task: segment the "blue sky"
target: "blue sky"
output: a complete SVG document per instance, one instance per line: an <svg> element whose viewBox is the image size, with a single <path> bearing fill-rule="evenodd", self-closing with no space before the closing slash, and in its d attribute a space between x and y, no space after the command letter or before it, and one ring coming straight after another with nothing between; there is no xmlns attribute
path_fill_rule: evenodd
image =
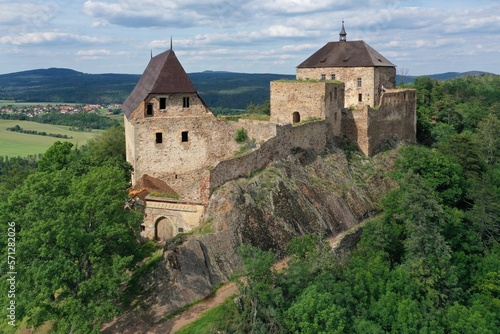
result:
<svg viewBox="0 0 500 334"><path fill-rule="evenodd" d="M27 0L7 1L0 0L0 74L38 68L65 67L88 73L142 73L149 60L151 51L157 54L169 48L171 35L174 50L187 72L214 70L255 73L276 73L293 74L297 65L329 41L337 41L343 18L348 40L364 40L401 69L407 69L410 76L455 71L481 70L500 74L500 0L407 1L403 0L369 1L349 0L216 0L205 1L183 0L89 0L85 1L53 0Z"/></svg>

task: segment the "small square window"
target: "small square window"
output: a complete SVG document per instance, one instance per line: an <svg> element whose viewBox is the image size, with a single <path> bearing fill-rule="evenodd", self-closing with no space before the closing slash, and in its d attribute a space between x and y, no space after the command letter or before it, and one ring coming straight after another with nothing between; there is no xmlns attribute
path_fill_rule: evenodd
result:
<svg viewBox="0 0 500 334"><path fill-rule="evenodd" d="M321 80L326 80L326 75L325 74L321 74Z"/></svg>
<svg viewBox="0 0 500 334"><path fill-rule="evenodd" d="M360 88L362 87L362 78L357 78L357 87Z"/></svg>
<svg viewBox="0 0 500 334"><path fill-rule="evenodd" d="M154 141L158 144L162 143L162 134L161 132L157 132L156 135L156 141Z"/></svg>
<svg viewBox="0 0 500 334"><path fill-rule="evenodd" d="M183 108L189 108L190 106L190 98L188 97L183 97Z"/></svg>
<svg viewBox="0 0 500 334"><path fill-rule="evenodd" d="M147 104L146 111L146 116L148 117L152 117L153 115L153 105L151 104Z"/></svg>
<svg viewBox="0 0 500 334"><path fill-rule="evenodd" d="M145 225L140 225L140 227L141 231L145 231L146 228Z"/></svg>
<svg viewBox="0 0 500 334"><path fill-rule="evenodd" d="M361 102L362 102L362 94L358 94L358 101Z"/></svg>
<svg viewBox="0 0 500 334"><path fill-rule="evenodd" d="M331 74L331 80L336 80L336 75L335 74Z"/></svg>
<svg viewBox="0 0 500 334"><path fill-rule="evenodd" d="M188 131L183 131L181 134L181 141L184 142L188 142Z"/></svg>
<svg viewBox="0 0 500 334"><path fill-rule="evenodd" d="M159 109L166 109L166 98L162 97L164 98L160 98L159 105Z"/></svg>
<svg viewBox="0 0 500 334"><path fill-rule="evenodd" d="M180 227L178 229L178 233L183 233L184 231L184 229Z"/></svg>

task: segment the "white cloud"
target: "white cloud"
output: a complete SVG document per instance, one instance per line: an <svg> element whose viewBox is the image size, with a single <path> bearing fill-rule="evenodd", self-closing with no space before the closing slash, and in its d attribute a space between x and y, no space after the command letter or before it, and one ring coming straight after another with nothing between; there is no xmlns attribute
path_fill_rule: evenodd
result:
<svg viewBox="0 0 500 334"><path fill-rule="evenodd" d="M28 25L34 27L39 27L44 25L53 19L60 7L57 1L47 1L43 3L37 2L15 1L16 2L0 3L0 25L8 25L17 26L21 24L24 25Z"/></svg>
<svg viewBox="0 0 500 334"><path fill-rule="evenodd" d="M18 46L23 45L57 44L66 44L78 42L80 43L97 44L104 43L110 40L108 38L87 36L83 36L69 33L59 32L39 32L35 33L28 33L19 35L15 35L7 36L0 37L0 44L9 44Z"/></svg>

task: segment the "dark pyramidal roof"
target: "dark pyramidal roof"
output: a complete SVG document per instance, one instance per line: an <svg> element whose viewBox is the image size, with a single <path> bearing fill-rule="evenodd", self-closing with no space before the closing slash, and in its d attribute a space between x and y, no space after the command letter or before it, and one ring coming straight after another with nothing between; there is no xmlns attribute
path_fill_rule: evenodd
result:
<svg viewBox="0 0 500 334"><path fill-rule="evenodd" d="M299 65L296 68L312 68L335 67L377 67L381 66L390 67L396 67L391 62L363 41L341 41L337 42L329 42Z"/></svg>
<svg viewBox="0 0 500 334"><path fill-rule="evenodd" d="M149 94L193 93L195 93L196 89L177 58L173 50L171 49L151 58L149 63L140 79L132 92L122 106L124 113L128 118L135 109L146 99Z"/></svg>

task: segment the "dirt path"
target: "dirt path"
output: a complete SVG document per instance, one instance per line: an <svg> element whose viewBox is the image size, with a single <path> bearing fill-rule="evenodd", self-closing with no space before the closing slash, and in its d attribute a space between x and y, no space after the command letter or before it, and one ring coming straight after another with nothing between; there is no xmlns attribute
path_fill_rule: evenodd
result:
<svg viewBox="0 0 500 334"><path fill-rule="evenodd" d="M164 322L158 324L154 326L147 331L147 334L168 333L174 333L183 327L195 321L206 311L220 305L228 298L239 293L236 283L230 282L218 289L214 295L193 306L180 314Z"/></svg>
<svg viewBox="0 0 500 334"><path fill-rule="evenodd" d="M236 283L230 282L218 289L214 296L210 297L195 305L178 315L164 322L155 325L146 332L147 334L170 333L174 333L183 327L195 321L206 311L220 305L228 298L239 293ZM364 221L362 223L333 237L328 238L327 240L332 248L333 249L337 248L342 240L346 235L351 234L364 226ZM272 265L274 269L280 271L286 269L289 256Z"/></svg>

